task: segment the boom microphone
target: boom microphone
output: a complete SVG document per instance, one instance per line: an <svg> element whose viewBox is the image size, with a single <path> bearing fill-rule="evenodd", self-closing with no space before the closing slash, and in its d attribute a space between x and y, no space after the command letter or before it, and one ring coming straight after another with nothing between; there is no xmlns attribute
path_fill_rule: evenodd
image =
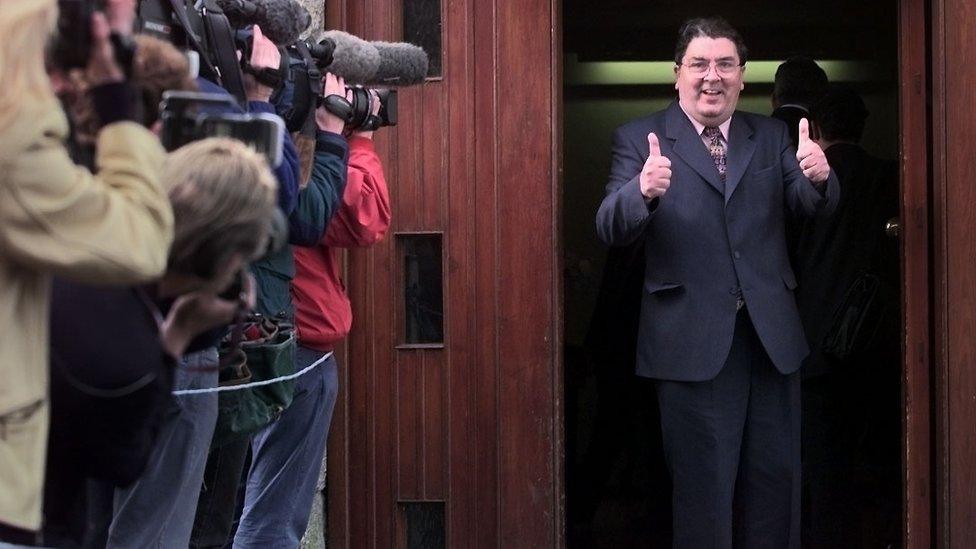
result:
<svg viewBox="0 0 976 549"><path fill-rule="evenodd" d="M335 45L332 62L325 70L345 79L348 84L364 84L373 79L381 63L381 56L378 50L373 44L346 32L335 30L320 32L316 41L331 40Z"/></svg>
<svg viewBox="0 0 976 549"><path fill-rule="evenodd" d="M257 24L261 29L263 34L276 45L285 46L295 42L299 37L311 24L311 17L305 8L295 0L216 0L217 5L221 8L231 25L238 28Z"/></svg>
<svg viewBox="0 0 976 549"><path fill-rule="evenodd" d="M409 43L401 42L396 43L376 41L369 43L376 47L380 56L379 66L373 78L362 83L371 86L408 86L423 83L427 75L429 60L425 51L420 47Z"/></svg>
<svg viewBox="0 0 976 549"><path fill-rule="evenodd" d="M429 60L423 49L415 45L401 42L396 43L377 41L367 42L353 35L338 30L322 31L316 37L317 42L330 38L336 45L333 64L326 70L345 78L349 83L370 86L408 86L422 83L427 76Z"/></svg>

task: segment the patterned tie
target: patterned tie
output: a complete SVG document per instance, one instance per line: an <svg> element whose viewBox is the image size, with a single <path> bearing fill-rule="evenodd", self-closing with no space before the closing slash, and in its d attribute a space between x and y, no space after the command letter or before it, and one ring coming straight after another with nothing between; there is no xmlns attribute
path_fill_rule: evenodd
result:
<svg viewBox="0 0 976 549"><path fill-rule="evenodd" d="M710 140L709 147L709 151L713 159L714 164L718 171L723 184L725 181L727 164L726 151L721 139L722 134L719 128L715 127L706 127L702 134L705 138Z"/></svg>

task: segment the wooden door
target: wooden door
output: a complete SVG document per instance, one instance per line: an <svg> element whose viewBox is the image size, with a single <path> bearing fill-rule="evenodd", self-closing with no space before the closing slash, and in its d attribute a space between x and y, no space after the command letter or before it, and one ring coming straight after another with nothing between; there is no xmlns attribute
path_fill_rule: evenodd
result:
<svg viewBox="0 0 976 549"><path fill-rule="evenodd" d="M902 350L903 454L903 538L905 547L921 549L932 546L932 529L933 476L931 451L932 429L931 329L930 298L930 200L929 137L930 119L927 103L930 97L927 45L930 36L927 20L928 4L923 0L900 0L899 6L899 93L901 200L900 233L902 248L902 306L904 337Z"/></svg>
<svg viewBox="0 0 976 549"><path fill-rule="evenodd" d="M933 224L934 234L933 243L935 336L933 341L936 388L936 464L938 495L935 538L939 547L970 548L976 541L976 186L972 169L976 161L976 115L971 92L976 86L976 0L933 0L932 5L932 72Z"/></svg>
<svg viewBox="0 0 976 549"><path fill-rule="evenodd" d="M400 547L418 544L419 535L435 546L444 541L448 547L550 547L562 544L560 294L557 218L558 134L557 17L555 0L439 0L442 73L421 86L400 90L399 126L377 131L376 140L391 190L393 225L390 236L372 249L349 252L346 281L354 308L354 325L340 361L341 392L329 438L329 547ZM440 249L443 337L416 341L403 304L416 292L403 282L414 275L412 249L417 244L427 251ZM346 30L368 39L401 40L410 0L327 0L326 27ZM431 284L430 268L420 282Z"/></svg>

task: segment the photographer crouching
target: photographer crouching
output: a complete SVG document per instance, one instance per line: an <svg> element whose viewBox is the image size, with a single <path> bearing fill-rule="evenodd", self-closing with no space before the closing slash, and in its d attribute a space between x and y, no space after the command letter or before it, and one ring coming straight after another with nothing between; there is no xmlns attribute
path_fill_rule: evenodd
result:
<svg viewBox="0 0 976 549"><path fill-rule="evenodd" d="M248 276L239 295L221 295L233 284L245 263L263 255L267 249L275 203L276 183L264 158L241 142L224 138L209 138L186 145L167 156L161 178L174 210L175 236L164 276L156 283L134 287L101 288L61 281L55 285L52 313L52 424L45 501L45 544L59 546L144 546L132 540L159 539L165 547L180 537L179 507L192 505L179 497L184 494L194 495L199 476L187 478L194 468L200 472L216 415L216 393L172 396L174 386L185 391L216 386L216 338L240 311L254 304L254 283ZM162 524L135 520L147 514L146 504L169 513L169 520ZM167 478L175 488L156 486L156 478ZM189 520L184 520L183 542L189 537ZM182 512L192 518L193 506ZM150 490L156 499L142 498Z"/></svg>
<svg viewBox="0 0 976 549"><path fill-rule="evenodd" d="M48 316L52 275L83 282L129 284L146 282L162 274L172 236L172 211L158 181L164 151L152 133L135 123L127 100L131 91L115 55L107 19L99 13L91 21L92 45L85 69L103 126L97 137L97 176L73 164L63 143L69 128L45 70L44 47L58 17L55 0L3 0L0 4L0 128L0 326L5 338L0 350L0 376L5 380L0 395L0 542L35 543L41 523L42 490L48 429ZM108 5L112 10L126 0L111 0Z"/></svg>
<svg viewBox="0 0 976 549"><path fill-rule="evenodd" d="M86 534L85 543L107 547L186 546L189 541L209 447L220 419L218 399L218 369L223 374L225 363L243 352L240 347L248 343L250 330L244 330L248 315L236 319L229 338L228 353L218 357L217 340L211 337L202 347L182 357L174 386L176 395L161 424L144 471L135 481L126 486L101 483L88 496L91 507L102 510L88 524L95 527ZM255 128L253 124L277 118L267 101L269 90L258 82L247 80L248 115L240 117L242 109L217 83L201 76L196 86L212 95L199 96L171 94L165 97L164 117L171 125L163 127L163 140L170 145L235 128ZM256 312L276 323L290 321L291 251L287 246L280 246L260 258L249 258L249 268L256 280ZM277 206L282 216L292 218L305 201L298 193L298 157L288 135L272 135L269 139L279 147L268 147L278 185ZM336 135L340 144L322 153L324 165L331 167L331 172L323 177L322 185L340 185L344 182L345 140ZM267 46L258 29L255 33L255 45L248 59L253 66L277 66L276 48ZM227 166L215 161L227 173L234 174L233 163ZM225 230L236 232L241 228L231 223ZM200 114L189 114L191 107L200 107ZM289 357L287 343L282 350L282 357ZM192 164L201 174L210 172ZM270 220L273 212L269 210L263 219ZM217 248L209 248L211 254L217 254ZM231 124L235 121L247 120L239 125Z"/></svg>

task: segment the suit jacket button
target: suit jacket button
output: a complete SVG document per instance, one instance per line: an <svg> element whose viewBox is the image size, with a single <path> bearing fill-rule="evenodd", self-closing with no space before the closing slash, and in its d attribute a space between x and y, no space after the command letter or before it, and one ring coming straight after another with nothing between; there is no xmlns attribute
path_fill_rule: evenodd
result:
<svg viewBox="0 0 976 549"><path fill-rule="evenodd" d="M734 251L733 255L735 259L740 259L741 257L741 255L739 251Z"/></svg>

